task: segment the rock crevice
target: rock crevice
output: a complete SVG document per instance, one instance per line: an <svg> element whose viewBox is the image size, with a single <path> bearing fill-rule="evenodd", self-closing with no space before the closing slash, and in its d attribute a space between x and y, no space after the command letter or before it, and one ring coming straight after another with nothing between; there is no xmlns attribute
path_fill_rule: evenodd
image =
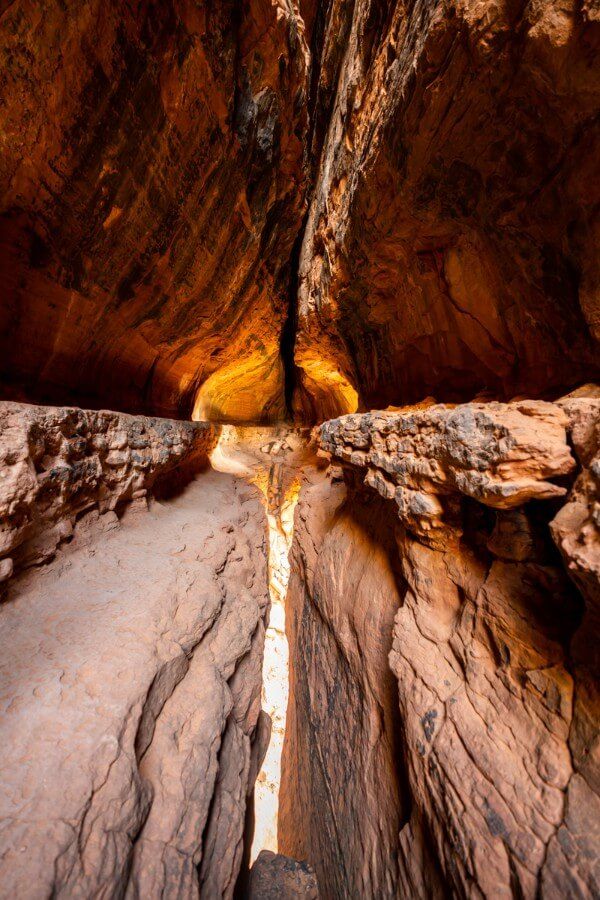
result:
<svg viewBox="0 0 600 900"><path fill-rule="evenodd" d="M600 541L594 514L593 466L599 406L592 389L553 405L539 401L479 404L345 416L321 426L318 441L333 463L300 497L289 591L292 705L288 719L286 803L282 829L284 851L310 858L325 895L409 896L499 896L593 896L598 887L595 845L597 834L597 660L595 638ZM378 756L391 733L383 715L396 703L399 719L391 752ZM377 658L375 685L384 693L376 707L363 687ZM388 659L397 683L392 690L386 677ZM385 782L387 802L369 779ZM375 734L360 733L377 721ZM364 813L354 823L355 803ZM356 530L363 515L368 528Z"/></svg>
<svg viewBox="0 0 600 900"><path fill-rule="evenodd" d="M599 857L600 404L599 217L600 14L590 0L72 0L0 2L0 705L5 789L1 806L0 894L7 897L251 897L594 898L600 896Z"/></svg>

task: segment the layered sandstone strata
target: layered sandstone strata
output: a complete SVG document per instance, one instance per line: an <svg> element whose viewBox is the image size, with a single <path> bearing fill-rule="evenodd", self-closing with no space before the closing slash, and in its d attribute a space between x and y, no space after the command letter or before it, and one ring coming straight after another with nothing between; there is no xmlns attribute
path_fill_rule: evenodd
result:
<svg viewBox="0 0 600 900"><path fill-rule="evenodd" d="M15 568L39 563L51 558L58 545L71 537L76 520L82 513L95 509L102 514L145 497L154 489L197 471L207 464L209 451L214 441L214 428L208 424L131 416L107 411L96 412L64 407L41 407L0 401L0 581L7 580Z"/></svg>
<svg viewBox="0 0 600 900"><path fill-rule="evenodd" d="M303 138L307 117L305 94L307 55L302 23L294 4L280 0L198 2L187 0L122 3L118 0L71 0L51 5L20 0L0 5L0 278L4 289L0 313L0 376L4 398L97 406L170 415L191 412L198 387L223 368L227 387L211 381L201 407L215 418L255 420L280 416L283 408L282 368L279 359L280 330L286 315L290 251L301 223L304 203Z"/></svg>
<svg viewBox="0 0 600 900"><path fill-rule="evenodd" d="M318 420L351 410L415 401L431 391L442 400L466 400L482 389L503 400L518 392L538 397L598 374L597 186L600 21L592 3L569 0L432 0L374 0L214 2L71 2L43 11L35 1L15 0L0 13L0 125L4 137L0 169L0 267L5 293L0 315L0 375L3 397L98 406L246 422L280 418L285 413L283 374L299 415Z"/></svg>
<svg viewBox="0 0 600 900"><path fill-rule="evenodd" d="M281 824L283 852L305 853L316 868L321 890L334 896L352 895L469 896L474 890L486 896L594 896L598 889L597 854L599 800L598 765L597 564L600 551L594 481L599 400L586 396L568 398L555 405L538 402L467 405L342 417L321 427L321 445L344 470L345 485L333 469L304 492L298 508L289 595L293 709L289 715L286 769L291 797ZM397 684L386 681L388 656ZM580 468L572 486L575 464L571 442ZM566 562L565 567L551 537L555 536ZM306 766L308 784L296 773ZM394 706L400 719L391 725Z"/></svg>
<svg viewBox="0 0 600 900"><path fill-rule="evenodd" d="M392 2L334 0L317 6L310 99L312 153L315 183L301 254L299 276L299 331L296 359L302 370L297 408L324 418L356 409L355 388L364 409L415 402L430 392L443 401L469 400L482 389L503 400L520 393L531 397L574 385L598 372L598 185L600 78L596 62L600 41L600 20L595 4L573 0L494 0L399 0Z"/></svg>

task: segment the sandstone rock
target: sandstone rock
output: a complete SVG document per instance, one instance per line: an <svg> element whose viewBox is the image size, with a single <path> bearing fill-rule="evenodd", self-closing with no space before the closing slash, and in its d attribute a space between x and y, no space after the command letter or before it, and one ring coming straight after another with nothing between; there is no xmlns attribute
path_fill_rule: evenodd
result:
<svg viewBox="0 0 600 900"><path fill-rule="evenodd" d="M535 897L552 864L551 849L555 830L566 827L564 795L574 774L568 738L573 724L573 696L579 688L571 668L566 647L578 624L580 604L563 571L554 562L546 534L546 560L507 561L482 552L473 524L457 548L451 544L447 551L425 547L406 534L398 536L400 556L407 589L396 618L390 663L398 679L399 701L409 761L409 777L414 806L411 839L433 844L446 885L457 895L465 895L474 883L483 895ZM408 836L402 843L407 889L421 877L414 867ZM596 878L583 865L577 875L593 896Z"/></svg>
<svg viewBox="0 0 600 900"><path fill-rule="evenodd" d="M4 138L0 171L0 273L4 297L0 313L0 375L3 398L112 408L171 416L191 412L198 387L222 370L205 388L202 409L217 418L279 418L284 409L279 337L287 307L288 258L302 220L304 199L303 138L307 120L305 96L308 60L303 25L294 3L257 0L242 6L234 0L126 3L117 0L69 0L48 10L26 0L0 5L0 129Z"/></svg>
<svg viewBox="0 0 600 900"><path fill-rule="evenodd" d="M569 419L570 436L581 470L565 504L550 523L552 535L561 552L567 571L580 590L585 600L582 623L571 645L571 654L578 684L574 702L575 707L569 745L578 776L566 798L568 825L561 828L549 854L552 869L547 876L548 882L556 886L574 879L578 887L594 878L596 835L586 820L579 819L575 807L581 803L595 810L600 793L600 659L596 640L600 627L600 401L588 389L586 397L568 397L559 402ZM581 866L587 869L585 878L576 874Z"/></svg>
<svg viewBox="0 0 600 900"><path fill-rule="evenodd" d="M3 397L114 408L237 422L280 419L298 383L296 409L312 420L355 410L418 401L429 392L445 401L464 401L484 391L497 398L554 393L598 375L597 154L600 86L594 65L600 38L592 3L498 0L489 8L479 0L289 2L268 0L134 4L71 1L42 16L28 0L15 0L3 11L0 29L0 124L4 138L0 175L0 267L6 295L0 315L0 376Z"/></svg>
<svg viewBox="0 0 600 900"><path fill-rule="evenodd" d="M11 576L13 572L13 560L9 558L6 558L0 561L0 582L4 582L8 580Z"/></svg>
<svg viewBox="0 0 600 900"><path fill-rule="evenodd" d="M600 399L588 398L566 399L558 402L569 418L569 430L575 453L582 467L581 471L565 505L561 509L551 524L553 535L564 557L569 571L588 600L590 605L600 611Z"/></svg>
<svg viewBox="0 0 600 900"><path fill-rule="evenodd" d="M286 626L290 650L290 698L283 755L279 815L279 850L289 856L307 860L315 869L322 897L393 897L399 895L398 834L411 809L402 759L404 751L398 716L397 688L388 663L394 617L401 599L397 577L393 531L395 521L394 508L376 496L345 503L346 487L318 472L307 470L297 506L286 609Z"/></svg>
<svg viewBox="0 0 600 900"><path fill-rule="evenodd" d="M251 873L250 896L319 896L335 898L597 898L600 894L598 839L600 783L600 407L599 201L600 17L592 0L151 0L65 0L52 4L0 1L0 398L0 485L0 731L3 765L0 811L0 895L10 897L231 898L245 883L253 807L272 807L254 837L288 855L261 853ZM129 413L24 406L19 400L109 406ZM278 422L291 413L311 424L332 418L309 436ZM136 411L212 421L221 426L132 416ZM289 715L285 726L285 649L284 622L290 649ZM290 515L299 493L287 594ZM285 730L279 820L275 800ZM279 424L243 435L239 424ZM201 471L217 436L213 472Z"/></svg>
<svg viewBox="0 0 600 900"><path fill-rule="evenodd" d="M251 870L250 883L248 894L249 900L294 900L294 898L307 898L307 900L318 900L319 896L317 882L311 867L306 864L282 855L273 853L269 851L262 851L259 855Z"/></svg>
<svg viewBox="0 0 600 900"><path fill-rule="evenodd" d="M441 401L469 401L482 389L503 400L518 394L543 397L595 377L599 367L598 244L597 218L600 81L595 60L600 44L595 4L551 1L414 0L334 2L316 5L310 115L315 184L302 245L299 273L299 332L295 358L302 376L296 405L308 415L330 418L344 412L412 403L432 392Z"/></svg>
<svg viewBox="0 0 600 900"><path fill-rule="evenodd" d="M567 474L576 466L566 440L567 418L558 406L540 401L521 401L510 404L466 404L455 407L441 405L418 411L373 413L346 416L326 423L320 428L320 446L352 469L365 469L364 482L386 498L395 500L400 520L411 532L432 543L446 540L451 517L447 517L445 499L459 493L495 508L514 508L532 499L558 498L566 495L566 489L547 480Z"/></svg>
<svg viewBox="0 0 600 900"><path fill-rule="evenodd" d="M548 524L565 492L546 480L570 473L575 465L566 441L568 429L578 459L589 463L596 444L597 399L573 398L555 406L538 402L434 407L418 412L345 416L321 427L321 445L344 465L347 489L323 477L303 492L298 506L288 601L292 676L282 821L282 851L311 860L327 896L452 896L594 897L599 888L596 811L600 790L598 762L597 611L585 586L592 572L576 562L573 574L588 601L582 623L583 602L556 554ZM387 484L441 500L442 512L435 521L435 535L394 503ZM551 527L555 539L579 533L561 518L571 506L585 507L581 473ZM385 686L385 667L378 661L394 615L390 660L398 690ZM389 751L378 756L377 782L370 782L373 753L393 736ZM395 730L376 714L390 717L396 701L400 715ZM369 523L360 535L350 523L351 518ZM360 627L366 609L369 628ZM368 876L360 863L369 858ZM569 562L569 545L560 548Z"/></svg>
<svg viewBox="0 0 600 900"><path fill-rule="evenodd" d="M120 528L104 531L97 517L95 533L80 542L77 527L71 544L59 551L52 563L14 578L0 613L0 725L3 761L1 818L0 889L1 897L197 897L232 897L241 857L246 801L258 762L252 747L260 709L262 645L268 601L264 514L256 492L232 476L206 471L174 499L155 503L147 513L123 517Z"/></svg>
<svg viewBox="0 0 600 900"><path fill-rule="evenodd" d="M1 401L0 406L0 557L11 555L17 568L50 559L58 544L71 536L76 518L92 507L104 512L132 499L144 496L148 490L184 473L198 471L206 465L215 430L207 424L138 417L104 411L96 412L70 408L39 407ZM109 449L116 440L122 449Z"/></svg>

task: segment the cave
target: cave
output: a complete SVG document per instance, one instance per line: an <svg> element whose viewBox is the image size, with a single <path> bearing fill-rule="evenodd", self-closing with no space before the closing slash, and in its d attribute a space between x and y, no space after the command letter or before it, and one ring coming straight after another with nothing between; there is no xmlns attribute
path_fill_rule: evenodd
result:
<svg viewBox="0 0 600 900"><path fill-rule="evenodd" d="M600 896L600 69L600 10L590 0L0 0L0 797L0 899L94 898L138 900L444 899L591 900Z"/></svg>

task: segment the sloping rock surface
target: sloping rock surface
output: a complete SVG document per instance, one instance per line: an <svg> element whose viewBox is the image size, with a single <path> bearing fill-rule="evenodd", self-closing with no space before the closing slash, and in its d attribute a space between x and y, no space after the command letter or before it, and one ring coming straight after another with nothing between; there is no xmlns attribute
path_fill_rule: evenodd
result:
<svg viewBox="0 0 600 900"><path fill-rule="evenodd" d="M290 653L293 677L287 776L292 798L283 821L283 851L311 859L327 896L394 896L595 897L600 887L597 853L599 797L597 611L598 583L594 575L598 546L594 476L599 401L575 396L552 406L546 403L470 405L344 417L321 427L321 446L343 465L345 487L335 466L302 496L298 506L290 585ZM387 652L398 690L387 689L381 655ZM575 468L567 437L581 468L572 488L563 478ZM369 790L370 767L377 754L377 783ZM389 718L392 704L397 704L396 742ZM408 491L419 503L392 503ZM293 765L301 761L302 779Z"/></svg>
<svg viewBox="0 0 600 900"><path fill-rule="evenodd" d="M150 510L131 506L119 523L114 514L93 512L76 526L72 544L59 550L53 562L14 578L0 613L0 724L3 761L1 827L0 896L5 897L196 897L232 897L242 854L246 801L260 764L252 747L259 715L264 621L268 603L264 513L255 490L229 475L204 472L175 499L152 503Z"/></svg>

